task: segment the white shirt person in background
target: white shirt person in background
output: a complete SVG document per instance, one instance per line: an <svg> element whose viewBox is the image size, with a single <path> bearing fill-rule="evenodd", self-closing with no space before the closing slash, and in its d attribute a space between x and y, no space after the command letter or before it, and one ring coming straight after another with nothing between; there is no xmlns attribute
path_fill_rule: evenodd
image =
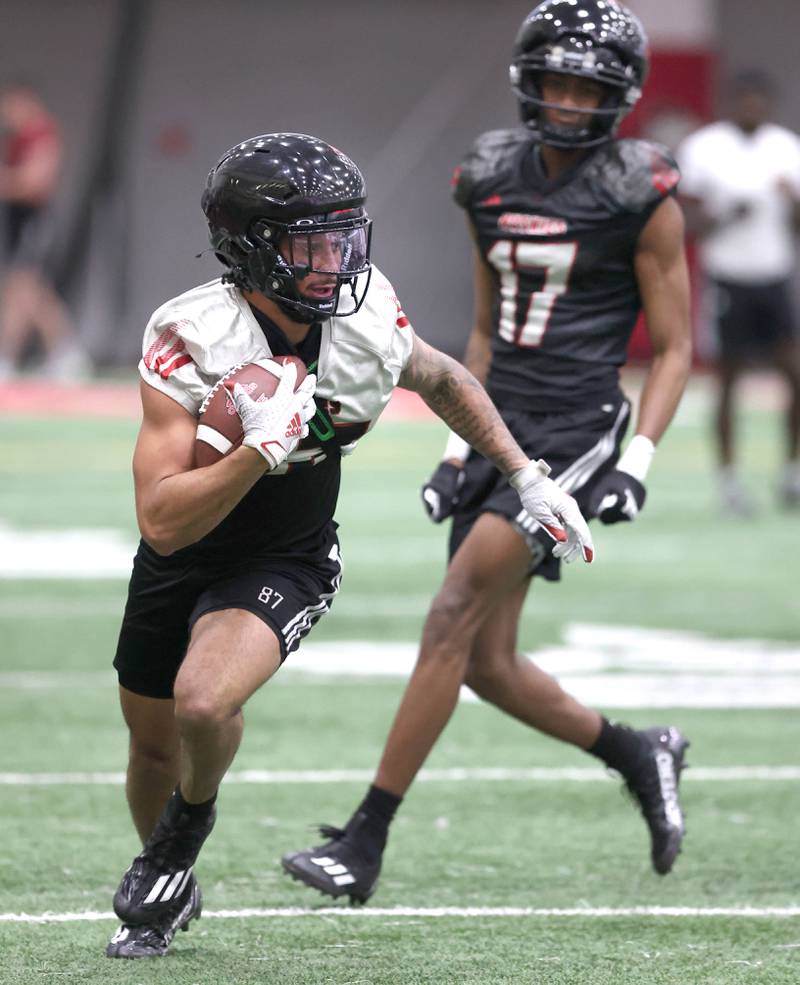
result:
<svg viewBox="0 0 800 985"><path fill-rule="evenodd" d="M729 93L730 118L707 125L687 138L677 152L683 179L681 187L689 231L698 237L701 262L714 297L714 318L718 344L717 365L719 384L715 429L723 507L732 514L749 515L756 506L738 477L735 458L734 389L743 372L755 362L772 366L784 377L790 390L785 422L787 459L779 490L783 505L800 509L800 357L791 281L796 266L795 236L800 225L800 138L793 132L770 121L775 93L770 79L760 71L746 71L732 78Z"/></svg>

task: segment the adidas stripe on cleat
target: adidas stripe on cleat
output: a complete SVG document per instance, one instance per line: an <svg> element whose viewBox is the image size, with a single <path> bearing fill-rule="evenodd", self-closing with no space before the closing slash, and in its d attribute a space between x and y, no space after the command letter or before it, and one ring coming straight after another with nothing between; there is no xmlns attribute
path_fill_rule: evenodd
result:
<svg viewBox="0 0 800 985"><path fill-rule="evenodd" d="M106 948L106 956L113 958L133 959L161 957L165 955L177 931L187 931L192 921L200 918L202 910L202 896L199 886L192 875L181 897L174 901L171 909L149 925L133 925L124 923L113 936Z"/></svg>
<svg viewBox="0 0 800 985"><path fill-rule="evenodd" d="M150 926L162 916L171 912L192 878L192 868L202 845L213 827L215 818L214 808L199 821L186 813L181 812L174 794L142 851L134 860L124 875L114 897L114 910L123 923L134 926Z"/></svg>
<svg viewBox="0 0 800 985"><path fill-rule="evenodd" d="M282 867L292 878L333 898L348 896L353 904L366 903L376 889L381 866L381 854L367 853L357 842L351 831L324 825L319 830L329 841L317 847L284 855L282 859Z"/></svg>
<svg viewBox="0 0 800 985"><path fill-rule="evenodd" d="M633 775L626 778L626 785L630 793L638 803L650 833L652 865L656 872L662 875L669 873L680 851L685 832L684 816L679 799L679 785L681 772L685 767L685 752L690 743L677 728L671 726L646 728L638 733L649 748L644 765Z"/></svg>

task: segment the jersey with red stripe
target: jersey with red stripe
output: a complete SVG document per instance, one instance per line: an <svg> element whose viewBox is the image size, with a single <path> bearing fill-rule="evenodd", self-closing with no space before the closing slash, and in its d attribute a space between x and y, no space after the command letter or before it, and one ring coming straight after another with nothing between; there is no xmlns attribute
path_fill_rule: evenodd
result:
<svg viewBox="0 0 800 985"><path fill-rule="evenodd" d="M197 544L178 553L212 558L279 554L310 555L325 542L325 530L333 517L339 488L340 456L352 451L358 439L373 426L384 409L412 352L413 331L388 280L375 267L365 301L357 314L322 322L318 360L308 368L318 376L315 397L319 410L310 423L310 434L282 467L264 476L219 526ZM195 417L209 389L234 365L282 353L274 349L242 293L234 286L218 279L195 288L161 306L151 317L145 332L139 371L143 381L174 399Z"/></svg>
<svg viewBox="0 0 800 985"><path fill-rule="evenodd" d="M641 307L634 267L635 245L642 229L660 202L675 191L680 174L667 149L643 140L613 140L594 151L554 181L548 178L542 165L537 140L526 130L501 130L482 134L454 176L454 197L470 217L481 254L493 270L497 284L488 389L497 405L533 411L584 405L600 396L617 391L619 367L625 362L627 346Z"/></svg>

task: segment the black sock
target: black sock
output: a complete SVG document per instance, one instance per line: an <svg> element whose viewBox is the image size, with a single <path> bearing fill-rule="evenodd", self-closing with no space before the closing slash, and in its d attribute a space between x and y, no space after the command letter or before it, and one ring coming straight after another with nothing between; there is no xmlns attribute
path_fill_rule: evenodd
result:
<svg viewBox="0 0 800 985"><path fill-rule="evenodd" d="M634 775L641 765L647 746L639 734L629 727L618 723L611 723L603 716L601 730L597 740L587 751L601 760L610 768L616 770L625 776Z"/></svg>
<svg viewBox="0 0 800 985"><path fill-rule="evenodd" d="M388 837L388 828L401 802L402 798L378 787L371 785L366 796L348 824L348 828L357 826L359 839L367 843L369 848L377 852L382 852Z"/></svg>
<svg viewBox="0 0 800 985"><path fill-rule="evenodd" d="M371 785L366 796L359 809L377 823L382 823L387 830L403 798L393 794L374 785Z"/></svg>
<svg viewBox="0 0 800 985"><path fill-rule="evenodd" d="M199 804L190 803L185 800L178 785L173 793L170 802L171 807L174 812L176 817L179 815L186 818L185 823L192 825L206 820L212 812L217 796L216 794L208 800Z"/></svg>

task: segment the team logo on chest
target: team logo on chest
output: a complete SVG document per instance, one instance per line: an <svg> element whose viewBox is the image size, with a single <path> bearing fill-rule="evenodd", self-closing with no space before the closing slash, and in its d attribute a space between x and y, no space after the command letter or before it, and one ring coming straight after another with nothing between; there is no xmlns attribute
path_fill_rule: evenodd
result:
<svg viewBox="0 0 800 985"><path fill-rule="evenodd" d="M507 212L500 215L498 219L498 228L508 233L537 236L546 236L563 235L568 231L568 222L562 218L549 217L526 213Z"/></svg>

